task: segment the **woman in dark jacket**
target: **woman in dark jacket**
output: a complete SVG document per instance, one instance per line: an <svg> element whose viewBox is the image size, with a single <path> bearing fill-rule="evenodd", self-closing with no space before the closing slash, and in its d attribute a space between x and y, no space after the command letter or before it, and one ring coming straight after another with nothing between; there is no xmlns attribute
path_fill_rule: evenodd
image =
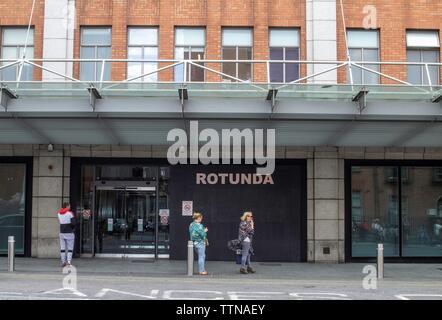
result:
<svg viewBox="0 0 442 320"><path fill-rule="evenodd" d="M241 221L239 227L239 239L241 244L242 256L240 272L241 274L255 273L255 270L252 268L250 260L253 249L252 244L254 232L254 224L252 212L245 212L241 218Z"/></svg>

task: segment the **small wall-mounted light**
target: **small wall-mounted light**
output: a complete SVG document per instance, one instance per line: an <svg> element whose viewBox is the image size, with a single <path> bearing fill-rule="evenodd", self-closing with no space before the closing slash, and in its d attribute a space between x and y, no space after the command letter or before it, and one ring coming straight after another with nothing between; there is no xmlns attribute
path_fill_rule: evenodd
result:
<svg viewBox="0 0 442 320"><path fill-rule="evenodd" d="M54 148L53 144L48 144L47 150L49 151L47 152L53 152Z"/></svg>

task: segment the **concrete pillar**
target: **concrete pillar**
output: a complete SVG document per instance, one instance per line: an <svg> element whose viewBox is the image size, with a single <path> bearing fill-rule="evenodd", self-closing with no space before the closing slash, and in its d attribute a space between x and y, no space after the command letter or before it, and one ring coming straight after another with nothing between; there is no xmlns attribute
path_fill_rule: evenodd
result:
<svg viewBox="0 0 442 320"><path fill-rule="evenodd" d="M43 41L43 59L72 59L73 57L74 46L75 8L75 0L45 0L44 30ZM55 62L44 62L43 66L64 75L71 76L72 78L73 70L73 63ZM63 81L64 78L45 70L42 77L44 82L54 80Z"/></svg>
<svg viewBox="0 0 442 320"><path fill-rule="evenodd" d="M306 29L307 51L307 60L326 60L337 61L337 44L336 21L336 0L306 0ZM309 80L310 83L337 83L337 71L333 71L321 75ZM314 65L308 65L307 69L308 75L320 72L328 68L330 68L334 65L322 65L316 64Z"/></svg>
<svg viewBox="0 0 442 320"><path fill-rule="evenodd" d="M32 256L43 258L57 258L59 255L59 225L57 217L57 213L64 201L69 201L70 169L70 163L69 150L64 150L64 147L60 145L55 147L54 151L49 152L46 145L34 146L33 192L32 199Z"/></svg>
<svg viewBox="0 0 442 320"><path fill-rule="evenodd" d="M307 218L308 230L307 234L308 242L308 261L321 262L343 262L345 258L344 253L344 233L345 229L344 218L344 160L338 158L338 148L332 147L315 147L313 158L308 160L307 167L307 192L308 220Z"/></svg>

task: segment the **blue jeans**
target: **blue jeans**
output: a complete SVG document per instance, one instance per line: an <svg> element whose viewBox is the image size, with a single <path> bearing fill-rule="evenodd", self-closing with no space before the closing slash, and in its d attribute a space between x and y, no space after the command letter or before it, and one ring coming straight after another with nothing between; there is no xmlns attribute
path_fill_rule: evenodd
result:
<svg viewBox="0 0 442 320"><path fill-rule="evenodd" d="M244 268L251 267L251 261L250 263L251 253L251 242L242 241L242 255L241 264L241 268Z"/></svg>
<svg viewBox="0 0 442 320"><path fill-rule="evenodd" d="M195 244L194 248L198 255L198 270L200 273L205 271L205 244L203 243L199 244Z"/></svg>

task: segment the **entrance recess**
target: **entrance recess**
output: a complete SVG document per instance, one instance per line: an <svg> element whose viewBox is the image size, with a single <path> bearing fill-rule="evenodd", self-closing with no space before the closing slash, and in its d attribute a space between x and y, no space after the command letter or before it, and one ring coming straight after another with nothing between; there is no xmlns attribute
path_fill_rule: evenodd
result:
<svg viewBox="0 0 442 320"><path fill-rule="evenodd" d="M96 255L121 256L156 256L156 251L157 199L155 187L141 187L124 185L122 186L96 186Z"/></svg>

